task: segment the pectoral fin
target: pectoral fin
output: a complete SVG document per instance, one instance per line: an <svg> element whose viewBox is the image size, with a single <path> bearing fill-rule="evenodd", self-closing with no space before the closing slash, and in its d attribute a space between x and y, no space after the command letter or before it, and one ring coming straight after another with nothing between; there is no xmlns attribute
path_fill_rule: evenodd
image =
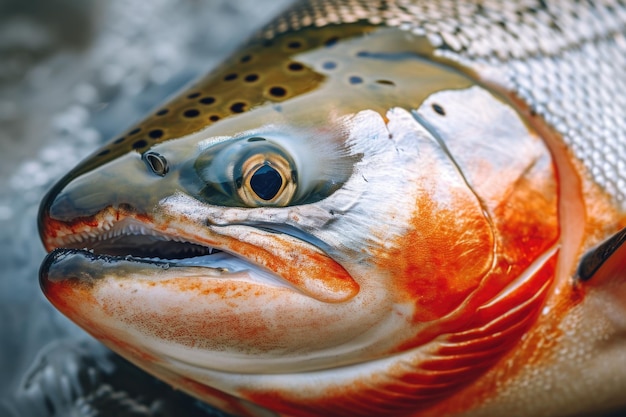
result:
<svg viewBox="0 0 626 417"><path fill-rule="evenodd" d="M606 282L622 282L626 283L626 227L607 240L587 253L582 259L579 265L577 275L578 279L585 281L589 281L596 285Z"/></svg>

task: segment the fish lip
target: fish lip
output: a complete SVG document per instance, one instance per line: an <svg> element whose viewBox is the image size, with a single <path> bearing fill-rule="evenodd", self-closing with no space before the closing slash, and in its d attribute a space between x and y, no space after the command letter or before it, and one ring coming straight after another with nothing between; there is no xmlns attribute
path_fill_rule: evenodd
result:
<svg viewBox="0 0 626 417"><path fill-rule="evenodd" d="M130 255L124 256L119 256L104 254L97 254L89 250L84 249L64 248L56 248L47 254L41 266L41 270L49 269L49 266L68 256L75 255L79 255L94 261L100 261L110 263L114 263L120 261L142 264L149 264L157 266L168 267L177 264L172 260L168 260L152 258L143 258Z"/></svg>
<svg viewBox="0 0 626 417"><path fill-rule="evenodd" d="M158 257L158 253L154 256L135 256L131 253L132 243L125 242L128 246L124 247L116 242L136 238L155 241L187 244L206 249L209 254L218 249L217 245L211 246L197 239L186 236L181 237L179 231L175 234L159 230L163 225L158 223L152 216L138 212L130 206L122 204L117 207L109 206L90 216L78 217L70 221L57 220L51 217L48 212L40 213L39 220L41 237L45 247L48 252L61 248L72 249L86 249L104 255L125 257L129 255L138 258L153 258ZM116 245L128 250L128 252L121 255L105 251L114 249ZM163 257L164 260L190 258L194 255L170 258ZM200 253L204 255L208 253Z"/></svg>
<svg viewBox="0 0 626 417"><path fill-rule="evenodd" d="M106 271L120 277L129 272L143 272L135 275L153 276L160 270L178 267L192 269L204 275L216 278L241 270L229 270L211 264L210 256L220 253L222 259L241 260L237 264L253 273L257 272L256 266L237 254L207 244L189 236L173 235L159 230L163 223L146 214L140 213L131 206L122 204L116 207L109 206L90 216L79 217L68 221L53 219L46 210L42 210L39 219L41 238L48 253L38 270L41 289L47 294L51 276L57 281L64 279L63 275L76 281L92 282L94 277L106 276L96 270L105 266L111 266ZM156 242L162 244L161 251L169 244L192 245L197 249L190 253L178 252L176 256L168 257L163 253L177 253L171 251L167 252L145 251L145 255L137 256L137 251L133 251L133 244L137 244L143 239L149 243ZM267 276L273 275L271 271L258 271L262 281L268 284L282 285L280 278ZM66 260L72 256L76 261L72 263ZM191 262L195 257L202 261Z"/></svg>
<svg viewBox="0 0 626 417"><path fill-rule="evenodd" d="M123 258L118 256L114 256L103 254L96 254L84 249L60 248L56 248L47 254L42 263L39 270L39 277L40 285L45 294L46 291L47 283L54 280L49 275L55 265L62 263L64 259L73 256L78 256L83 258L88 261L93 261L111 263L124 260L130 262L142 263L160 265L166 262L132 257Z"/></svg>
<svg viewBox="0 0 626 417"><path fill-rule="evenodd" d="M123 256L116 256L105 254L97 254L85 249L57 248L47 254L39 269L40 285L45 294L47 286L51 282L64 280L70 277L84 281L91 281L106 276L103 266L112 266L117 267L124 266L127 271L134 270L138 272L147 269L151 272L160 269L167 270L178 267L187 268L195 267L214 270L218 276L224 271L220 268L214 268L202 265L190 266L168 260L136 257L131 255ZM78 262L101 266L99 268L75 268Z"/></svg>
<svg viewBox="0 0 626 417"><path fill-rule="evenodd" d="M112 258L160 259L168 262L213 254L220 250L215 246L210 246L200 241L185 237L161 232L150 223L128 217L109 224L105 222L94 230L90 229L77 233L68 234L55 239L52 249L64 248L71 249L85 249L98 255L106 255ZM153 248L159 244L166 246L183 245L178 251L168 248ZM141 248L145 254L136 254ZM180 253L182 249L186 249L187 253Z"/></svg>
<svg viewBox="0 0 626 417"><path fill-rule="evenodd" d="M319 247L296 236L280 233L269 232L254 226L237 224L225 226L213 226L206 223L198 235L198 219L194 220L183 215L178 218L165 214L155 216L136 212L131 206L121 205L117 207L110 206L91 216L77 218L68 222L53 219L45 212L42 223L44 245L49 252L61 248L88 251L76 254L89 254L90 244L110 237L110 230L121 230L121 234L153 237L167 241L177 241L205 248L202 256L219 256L223 252L222 258L202 259L197 256L169 259L155 255L138 257L149 260L157 256L172 266L191 267L204 267L208 275L226 278L230 273L248 272L253 280L270 287L282 286L324 303L337 303L349 301L359 293L360 287L347 270ZM54 255L43 263L50 269L41 272L46 276L59 258ZM150 266L152 270L142 270L148 275L154 276L153 272L158 271L159 263L144 262L144 266ZM119 262L123 261L130 252L116 258L117 253L104 253ZM85 268L92 272L94 265L82 263ZM220 253L212 255L212 249L217 249ZM119 275L129 271L122 270L115 272ZM73 276L77 275L76 271L71 271ZM194 262L197 257L201 263ZM131 272L137 272L133 267Z"/></svg>
<svg viewBox="0 0 626 417"><path fill-rule="evenodd" d="M183 278L189 273L217 279L229 278L244 273L256 282L271 287L285 287L299 293L298 288L285 281L278 275L254 264L243 256L224 250L217 250L215 246L209 246L196 240L182 238L158 231L151 223L137 219L135 215L127 213L116 215L117 221L107 223L110 208L88 218L82 218L66 224L67 232L53 238L44 231L50 230L50 219L44 219L43 224L45 246L49 251L39 268L39 281L41 290L48 296L55 282L68 280L79 285L90 285L109 276L121 277L139 278L158 282L160 273L162 278L171 277L178 271L178 275ZM163 238L163 242L180 242L207 248L208 253L179 258L167 258L136 256L125 254L96 253L90 246L99 242L100 236L106 241L116 229L122 236L142 236ZM70 228L80 229L90 224L96 224L79 233L69 233ZM216 262L210 258L216 256L220 259ZM133 225L136 231L143 232L133 234ZM229 266L224 268L224 258ZM55 227L61 227L58 222Z"/></svg>
<svg viewBox="0 0 626 417"><path fill-rule="evenodd" d="M43 242L48 253L41 266L42 274L58 261L70 254L81 255L86 258L103 262L113 263L123 261L155 266L177 266L187 260L198 257L210 256L216 253L224 253L234 258L245 259L216 245L210 246L203 242L189 237L182 237L159 231L153 221L148 221L146 215L139 215L131 208L122 206L118 208L109 207L90 217L78 218L71 222L58 221L50 218L46 213L40 217L40 228ZM133 238L146 239L153 239L156 243L189 245L197 249L187 256L174 255L170 252L171 257L162 256L156 251L148 256L133 255L131 245L116 248L116 244L120 241L128 240ZM193 266L217 269L208 265L196 264ZM117 254L115 249L128 252Z"/></svg>

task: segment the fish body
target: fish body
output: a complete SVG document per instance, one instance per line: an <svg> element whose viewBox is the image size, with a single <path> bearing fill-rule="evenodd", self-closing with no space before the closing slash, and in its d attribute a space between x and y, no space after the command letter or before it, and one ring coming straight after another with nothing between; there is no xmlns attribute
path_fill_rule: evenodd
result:
<svg viewBox="0 0 626 417"><path fill-rule="evenodd" d="M52 189L40 206L40 232L49 254L41 267L41 289L57 308L106 345L154 375L229 413L244 416L556 416L598 412L625 405L626 256L626 138L623 130L626 102L626 8L621 2L371 2L311 0L296 4L214 71L77 166Z"/></svg>

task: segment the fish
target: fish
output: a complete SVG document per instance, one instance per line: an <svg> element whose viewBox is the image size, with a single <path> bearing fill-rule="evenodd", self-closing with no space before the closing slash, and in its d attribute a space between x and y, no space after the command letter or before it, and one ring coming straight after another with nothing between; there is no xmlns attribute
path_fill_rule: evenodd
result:
<svg viewBox="0 0 626 417"><path fill-rule="evenodd" d="M626 112L626 5L620 1L547 1L305 0L294 4L212 71L80 163L51 189L40 205L39 231L48 254L40 269L41 290L55 307L105 345L149 373L223 411L238 416L557 416L595 414L626 407Z"/></svg>

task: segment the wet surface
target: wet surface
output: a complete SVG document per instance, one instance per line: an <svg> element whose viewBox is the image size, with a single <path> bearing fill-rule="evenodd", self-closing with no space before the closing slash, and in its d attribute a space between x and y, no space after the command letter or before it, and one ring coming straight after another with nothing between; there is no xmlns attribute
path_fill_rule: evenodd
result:
<svg viewBox="0 0 626 417"><path fill-rule="evenodd" d="M221 415L150 377L110 353L61 315L44 298L38 286L37 272L45 253L39 240L36 223L38 205L46 190L84 157L140 119L181 87L220 62L235 48L290 1L260 0L216 1L180 0L114 0L103 2L76 0L11 0L0 3L0 179L0 335L0 416L168 416L172 415L205 416ZM131 387L125 381L135 381Z"/></svg>

